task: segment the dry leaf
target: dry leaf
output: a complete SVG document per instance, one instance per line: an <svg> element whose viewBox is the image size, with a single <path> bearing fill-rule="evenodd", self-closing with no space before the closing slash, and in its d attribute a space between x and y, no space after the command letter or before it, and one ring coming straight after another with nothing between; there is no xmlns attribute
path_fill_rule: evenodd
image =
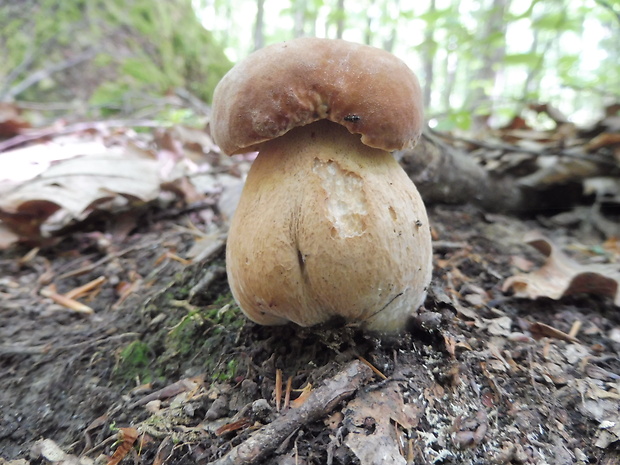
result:
<svg viewBox="0 0 620 465"><path fill-rule="evenodd" d="M491 335L498 336L503 336L507 337L511 333L512 319L507 316L491 319L482 319L488 325L487 330Z"/></svg>
<svg viewBox="0 0 620 465"><path fill-rule="evenodd" d="M518 180L519 185L534 188L542 188L569 182L573 180L581 180L596 175L599 171L597 164L589 160L580 158L564 158L553 155L539 156L537 160L540 167L538 170L531 174L522 177Z"/></svg>
<svg viewBox="0 0 620 465"><path fill-rule="evenodd" d="M38 463L41 461L37 459L43 459L47 463L51 463L57 465L94 465L95 461L86 456L78 457L74 455L66 453L51 439L43 439L36 442L30 449L30 458L34 460ZM6 462L0 457L0 465L28 465L29 462L18 460Z"/></svg>
<svg viewBox="0 0 620 465"><path fill-rule="evenodd" d="M76 220L82 220L95 209L125 207L129 204L130 199L138 199L143 202L155 199L159 195L161 183L158 160L122 151L110 151L104 154L73 158L53 164L44 172L33 179L26 181L3 194L0 203L0 219L15 233L28 239L36 240L49 234L49 230L59 229Z"/></svg>
<svg viewBox="0 0 620 465"><path fill-rule="evenodd" d="M529 325L529 330L535 338L548 337L569 342L578 342L578 339L566 333L546 324L539 322L534 322Z"/></svg>
<svg viewBox="0 0 620 465"><path fill-rule="evenodd" d="M52 462L59 462L65 459L67 455L53 440L49 439L45 439L40 441L35 445L34 450L42 457Z"/></svg>
<svg viewBox="0 0 620 465"><path fill-rule="evenodd" d="M137 439L139 434L137 429L129 427L127 428L119 428L119 439L121 442L114 453L112 457L108 461L107 465L116 465L126 456Z"/></svg>
<svg viewBox="0 0 620 465"><path fill-rule="evenodd" d="M502 286L502 292L512 291L516 297L535 299L541 297L545 297L557 300L567 295L582 293L588 293L613 297L616 306L620 306L620 294L619 290L620 274L618 266L597 264L581 265L566 255L550 241L538 233L532 233L524 240L548 257L546 262L539 270L525 274L518 274L507 279Z"/></svg>
<svg viewBox="0 0 620 465"><path fill-rule="evenodd" d="M247 418L242 418L235 421L224 425L216 429L215 434L217 436L221 436L224 434L246 428L252 424L251 420Z"/></svg>
<svg viewBox="0 0 620 465"><path fill-rule="evenodd" d="M403 428L408 429L417 427L422 413L422 408L412 403L405 404L402 396L397 386L388 385L384 389L367 392L362 392L359 396L349 403L346 409L344 423L350 431L346 438L345 443L358 458L362 464L386 463L406 465L406 461L400 451L395 432L396 430L392 422L395 422Z"/></svg>
<svg viewBox="0 0 620 465"><path fill-rule="evenodd" d="M21 117L21 111L16 105L8 102L0 102L0 138L6 138L14 136L20 133L23 129L31 127L29 123Z"/></svg>
<svg viewBox="0 0 620 465"><path fill-rule="evenodd" d="M301 393L295 400L291 401L291 407L294 408L298 408L302 406L306 401L312 393L312 384L308 383L301 391Z"/></svg>
<svg viewBox="0 0 620 465"><path fill-rule="evenodd" d="M616 133L610 133L604 132L595 137L588 143L584 147L586 151L591 152L599 149L603 147L620 144L620 134Z"/></svg>

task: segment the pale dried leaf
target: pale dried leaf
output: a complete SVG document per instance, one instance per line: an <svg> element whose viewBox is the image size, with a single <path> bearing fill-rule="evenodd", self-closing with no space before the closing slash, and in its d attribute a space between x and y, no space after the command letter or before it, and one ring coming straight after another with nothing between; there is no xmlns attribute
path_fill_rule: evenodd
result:
<svg viewBox="0 0 620 465"><path fill-rule="evenodd" d="M566 255L550 241L538 233L531 233L525 241L547 256L547 262L538 270L527 274L518 274L507 279L502 286L503 293L512 290L515 296L523 298L535 299L541 297L545 297L557 300L567 295L582 293L588 293L613 297L616 306L620 306L620 294L619 290L620 274L618 266L597 264L581 265Z"/></svg>
<svg viewBox="0 0 620 465"><path fill-rule="evenodd" d="M74 455L66 453L51 439L43 439L36 442L32 447L30 453L31 458L36 459L41 458L51 463L59 465L93 465L95 461L87 457L78 457ZM18 461L13 462L8 462L7 465L18 465ZM0 457L0 465L4 463L3 462Z"/></svg>
<svg viewBox="0 0 620 465"><path fill-rule="evenodd" d="M511 333L512 319L507 316L491 319L484 319L483 321L488 324L487 331L491 334L495 336L507 336Z"/></svg>
<svg viewBox="0 0 620 465"><path fill-rule="evenodd" d="M31 463L24 459L20 459L10 460L8 461L0 457L0 465L31 465L29 464Z"/></svg>
<svg viewBox="0 0 620 465"><path fill-rule="evenodd" d="M0 223L0 250L6 249L19 240L19 236L11 231L7 226Z"/></svg>
<svg viewBox="0 0 620 465"><path fill-rule="evenodd" d="M596 163L585 159L577 158L563 158L555 156L546 156L537 158L540 168L535 172L519 179L518 183L521 185L536 188L542 188L560 184L575 180L581 180L597 174L598 170Z"/></svg>
<svg viewBox="0 0 620 465"><path fill-rule="evenodd" d="M0 153L0 193L6 191L8 187L13 187L43 173L52 165L60 161L82 156L87 156L105 153L109 150L102 140L85 140L71 136L57 137L53 140L35 144Z"/></svg>
<svg viewBox="0 0 620 465"><path fill-rule="evenodd" d="M77 157L51 165L46 171L33 179L26 181L3 194L0 200L0 217L11 230L21 236L33 239L44 236L44 229L59 229L73 221L85 219L94 207L103 208L103 203L107 201L107 207L112 208L128 204L130 199L138 199L143 202L155 199L159 195L161 182L158 160L137 155L132 152L117 150L110 150L105 153L83 157Z"/></svg>
<svg viewBox="0 0 620 465"><path fill-rule="evenodd" d="M142 158L127 157L127 154L119 152L109 152L98 156L78 157L53 165L45 172L31 181L23 184L6 194L0 202L0 208L9 212L18 212L25 202L43 200L55 203L76 217L80 216L86 208L95 202L119 194L128 195L143 200L153 199L159 191L159 181L158 166L156 161Z"/></svg>
<svg viewBox="0 0 620 465"><path fill-rule="evenodd" d="M405 404L397 386L387 386L383 389L362 393L348 405L345 414L345 423L350 431L345 440L346 444L358 458L362 465L379 463L406 464L406 460L401 454L396 436L396 428L392 422L396 423L404 429L416 428L422 413L422 409L414 403ZM372 426L368 429L369 421Z"/></svg>

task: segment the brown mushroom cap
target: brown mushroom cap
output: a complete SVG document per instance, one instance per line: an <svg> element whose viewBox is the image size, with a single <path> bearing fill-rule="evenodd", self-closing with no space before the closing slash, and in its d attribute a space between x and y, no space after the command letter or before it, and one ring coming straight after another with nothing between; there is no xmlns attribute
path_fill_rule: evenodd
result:
<svg viewBox="0 0 620 465"><path fill-rule="evenodd" d="M400 59L381 49L340 40L313 38L299 38L260 49L235 66L220 82L214 91L211 130L215 141L225 153L234 154L256 150L258 144L278 137L299 126L303 126L322 119L327 119L344 126L353 134L360 134L362 143L371 147L389 151L413 147L420 136L423 120L421 92L416 76Z"/></svg>

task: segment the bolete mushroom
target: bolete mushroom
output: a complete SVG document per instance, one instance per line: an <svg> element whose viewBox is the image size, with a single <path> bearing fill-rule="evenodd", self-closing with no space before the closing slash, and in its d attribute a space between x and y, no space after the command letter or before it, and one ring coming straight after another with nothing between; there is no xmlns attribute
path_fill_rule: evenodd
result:
<svg viewBox="0 0 620 465"><path fill-rule="evenodd" d="M291 321L303 326L316 325L338 316L380 332L399 331L423 302L432 272L430 230L425 208L417 189L389 152L414 146L420 136L423 119L420 87L414 74L400 59L382 50L341 40L301 38L259 49L234 67L215 88L211 126L213 138L227 155L258 150L230 226L227 248L227 274L233 296L245 314L258 324L275 325Z"/></svg>

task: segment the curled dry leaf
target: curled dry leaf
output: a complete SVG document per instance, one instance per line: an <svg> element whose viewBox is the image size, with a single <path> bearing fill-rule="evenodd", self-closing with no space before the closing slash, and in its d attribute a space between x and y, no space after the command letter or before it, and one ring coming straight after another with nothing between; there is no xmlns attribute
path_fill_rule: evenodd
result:
<svg viewBox="0 0 620 465"><path fill-rule="evenodd" d="M155 199L159 195L161 181L160 164L157 160L128 151L110 149L107 153L85 157L77 157L54 164L38 176L20 184L3 194L0 200L0 218L13 232L25 239L38 240L46 235L45 231L59 229L76 220L82 220L96 208L105 208L104 203L109 207L129 204L127 199L138 199L145 202Z"/></svg>
<svg viewBox="0 0 620 465"><path fill-rule="evenodd" d="M291 407L294 408L300 408L307 400L312 393L312 384L308 383L302 389L300 394L296 399L291 402Z"/></svg>
<svg viewBox="0 0 620 465"><path fill-rule="evenodd" d="M549 240L539 233L530 233L524 240L547 257L546 263L539 269L530 273L518 274L507 279L502 286L502 292L512 291L516 297L535 299L541 297L545 297L557 300L567 295L582 293L587 293L608 296L612 298L616 306L620 306L620 271L617 266L598 264L583 265L570 258Z"/></svg>

